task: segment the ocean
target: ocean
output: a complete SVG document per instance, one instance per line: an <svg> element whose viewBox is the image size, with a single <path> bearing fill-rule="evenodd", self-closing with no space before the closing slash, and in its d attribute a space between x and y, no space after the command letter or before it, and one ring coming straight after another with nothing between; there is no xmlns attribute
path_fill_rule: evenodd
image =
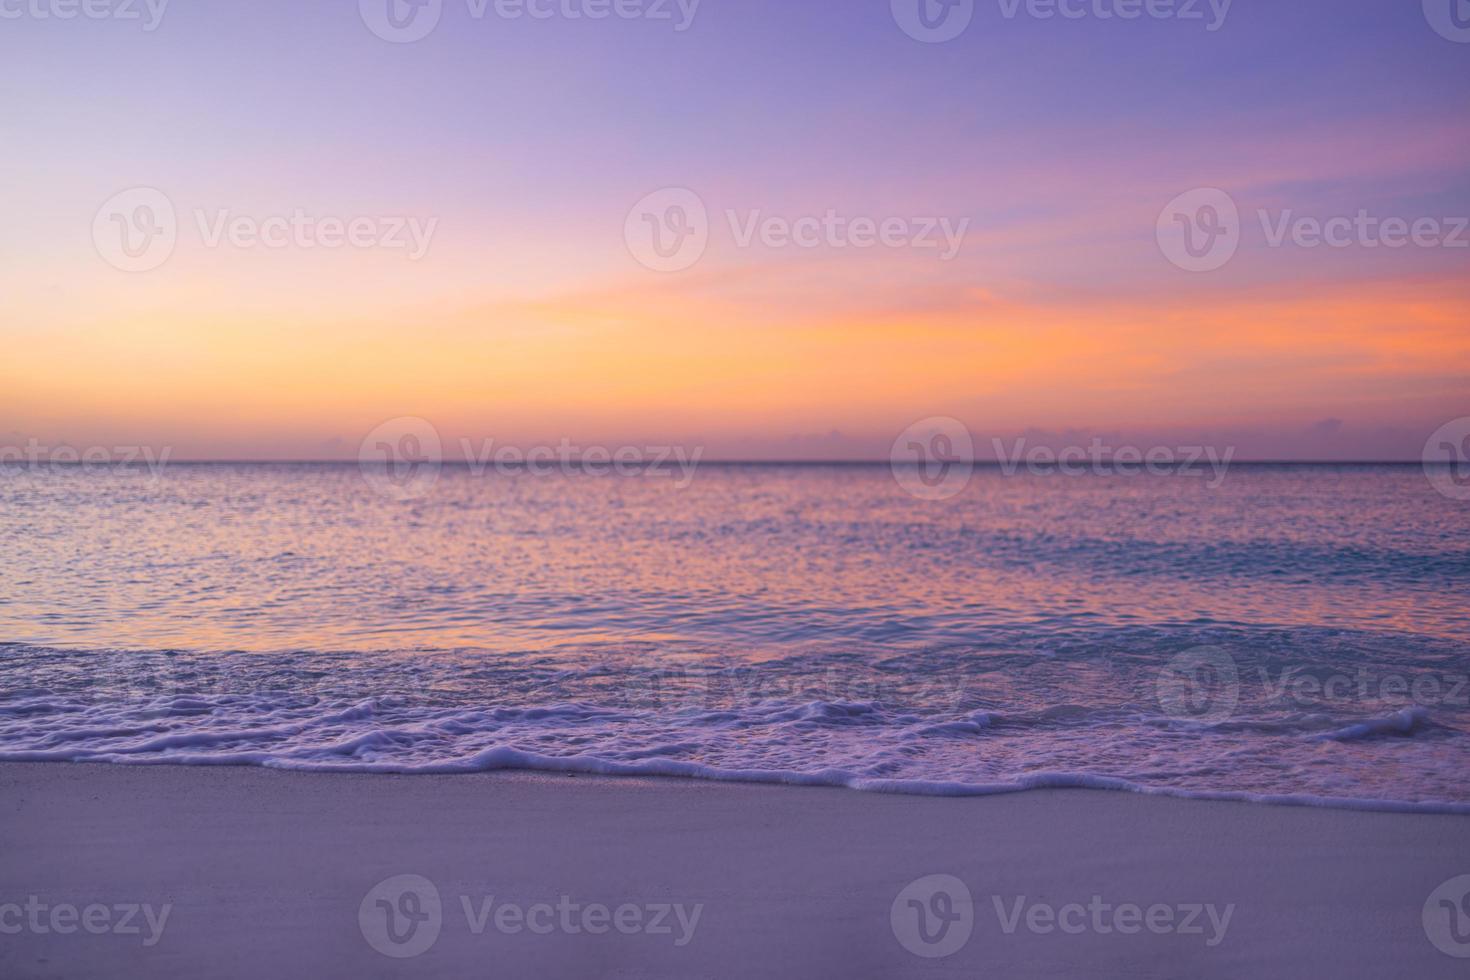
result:
<svg viewBox="0 0 1470 980"><path fill-rule="evenodd" d="M1470 811L1470 505L1436 493L1418 465L1233 465L1220 481L1182 475L1067 474L979 468L958 495L938 501L910 495L886 465L701 464L686 485L666 475L539 474L446 467L428 491L407 501L385 493L354 464L172 464L160 469L57 467L0 475L0 760L256 765L319 770L467 772L508 769L691 776L957 796L1059 786L1389 809Z"/></svg>

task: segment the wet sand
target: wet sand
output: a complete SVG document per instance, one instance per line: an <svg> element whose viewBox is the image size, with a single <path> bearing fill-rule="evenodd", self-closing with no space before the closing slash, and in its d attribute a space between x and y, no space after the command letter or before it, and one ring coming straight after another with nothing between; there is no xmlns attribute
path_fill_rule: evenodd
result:
<svg viewBox="0 0 1470 980"><path fill-rule="evenodd" d="M847 790L517 773L441 776L296 773L253 768L16 763L0 765L0 975L7 977L1059 977L1463 977L1470 963L1439 950L1425 929L1424 908L1442 882L1470 872L1470 818L1183 800L1082 789L957 799L873 794Z"/></svg>

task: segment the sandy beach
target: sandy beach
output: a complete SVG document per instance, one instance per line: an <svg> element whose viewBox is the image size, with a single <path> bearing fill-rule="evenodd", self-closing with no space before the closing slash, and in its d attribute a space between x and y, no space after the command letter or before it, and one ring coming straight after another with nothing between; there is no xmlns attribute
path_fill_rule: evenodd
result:
<svg viewBox="0 0 1470 980"><path fill-rule="evenodd" d="M707 782L503 774L444 776L327 775L238 767L127 766L41 763L0 765L0 973L8 977L192 977L565 976L672 977L948 976L1463 977L1468 963L1438 950L1423 924L1425 903L1443 882L1470 871L1470 822L1462 817L1194 801L1075 789L953 799Z"/></svg>

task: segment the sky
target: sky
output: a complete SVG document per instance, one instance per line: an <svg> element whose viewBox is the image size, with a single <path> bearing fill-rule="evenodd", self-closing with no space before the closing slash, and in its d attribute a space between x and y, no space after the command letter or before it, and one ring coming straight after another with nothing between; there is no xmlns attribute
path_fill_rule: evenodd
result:
<svg viewBox="0 0 1470 980"><path fill-rule="evenodd" d="M991 438L1233 446L1238 459L1416 459L1434 429L1470 410L1470 38L1447 1L1293 0L959 0L749 0L319 0L151 0L0 0L0 443L167 446L175 459L349 459L385 419L424 417L444 436L513 444L700 445L707 459L880 459L904 429L931 416L963 420L983 456Z"/></svg>

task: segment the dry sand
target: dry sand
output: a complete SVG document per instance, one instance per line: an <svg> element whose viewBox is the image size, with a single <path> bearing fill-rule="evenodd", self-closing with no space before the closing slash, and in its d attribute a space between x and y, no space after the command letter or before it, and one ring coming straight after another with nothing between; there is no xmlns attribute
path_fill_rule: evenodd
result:
<svg viewBox="0 0 1470 980"><path fill-rule="evenodd" d="M1192 801L1073 789L955 800L755 785L512 774L429 776L306 774L258 769L37 763L0 765L0 977L1068 977L1466 977L1470 959L1451 958L1431 943L1422 918L1427 899L1444 881L1470 872L1470 818ZM416 880L373 887L398 874L431 881L439 902Z"/></svg>

